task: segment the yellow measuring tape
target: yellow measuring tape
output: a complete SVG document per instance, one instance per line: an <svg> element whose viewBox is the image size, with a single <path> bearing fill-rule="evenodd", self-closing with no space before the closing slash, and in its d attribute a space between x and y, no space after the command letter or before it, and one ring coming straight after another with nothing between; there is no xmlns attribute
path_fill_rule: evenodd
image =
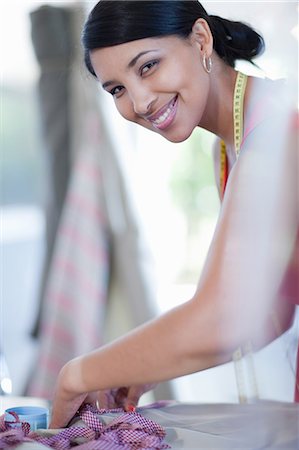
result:
<svg viewBox="0 0 299 450"><path fill-rule="evenodd" d="M235 84L233 100L233 122L234 140L234 144L236 156L238 158L240 151L241 144L243 135L243 114L244 98L247 82L247 76L241 72L237 72L237 76ZM226 146L225 142L222 139L220 142L220 190L223 198L228 172L227 163Z"/></svg>
<svg viewBox="0 0 299 450"><path fill-rule="evenodd" d="M247 341L244 346L244 354L241 347L240 347L233 353L232 358L234 365L237 388L239 403L246 403L254 401L259 398L258 387L255 370L253 352L251 341Z"/></svg>
<svg viewBox="0 0 299 450"><path fill-rule="evenodd" d="M234 144L237 158L239 155L243 133L243 112L244 98L247 82L247 76L238 71L235 85L233 107L233 112L234 134Z"/></svg>

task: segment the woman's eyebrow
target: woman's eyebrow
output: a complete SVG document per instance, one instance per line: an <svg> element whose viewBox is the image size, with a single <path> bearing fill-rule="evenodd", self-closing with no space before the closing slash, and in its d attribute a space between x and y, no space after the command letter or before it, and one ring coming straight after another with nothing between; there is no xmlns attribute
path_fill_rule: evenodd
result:
<svg viewBox="0 0 299 450"><path fill-rule="evenodd" d="M159 50L157 49L151 49L153 50L144 51L139 53L128 63L127 67L130 68L134 67L140 57L148 53L152 52L156 52ZM116 82L112 80L110 80L102 84L103 89L105 89L109 86L115 84Z"/></svg>
<svg viewBox="0 0 299 450"><path fill-rule="evenodd" d="M141 52L134 57L129 63L127 67L130 68L134 67L134 66L137 62L140 57L146 54L151 52L155 52L159 50L156 49L154 49L150 50Z"/></svg>
<svg viewBox="0 0 299 450"><path fill-rule="evenodd" d="M102 84L102 88L105 89L111 85L117 84L116 83L116 81L110 80Z"/></svg>

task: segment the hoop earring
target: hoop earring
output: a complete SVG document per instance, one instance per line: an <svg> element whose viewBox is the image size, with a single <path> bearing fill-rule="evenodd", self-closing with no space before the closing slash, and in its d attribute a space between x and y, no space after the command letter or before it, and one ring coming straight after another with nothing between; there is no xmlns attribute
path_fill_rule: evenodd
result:
<svg viewBox="0 0 299 450"><path fill-rule="evenodd" d="M211 73L212 67L212 62L211 57L208 57L207 59L205 52L203 56L202 63L204 68L207 73Z"/></svg>

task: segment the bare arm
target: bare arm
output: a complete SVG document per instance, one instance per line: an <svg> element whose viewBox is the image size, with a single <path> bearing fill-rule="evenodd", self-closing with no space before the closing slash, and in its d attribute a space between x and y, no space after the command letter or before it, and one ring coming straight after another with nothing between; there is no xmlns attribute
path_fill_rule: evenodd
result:
<svg viewBox="0 0 299 450"><path fill-rule="evenodd" d="M260 346L272 337L263 332L276 297L277 291L291 253L297 226L294 170L296 162L293 149L277 138L269 139L274 124L268 122L250 138L230 176L222 209L204 269L194 298L157 319L142 326L120 339L91 353L76 359L67 364L60 374L53 406L52 426L63 426L71 418L87 392L110 388L156 382L195 372L228 361L237 346L249 338Z"/></svg>

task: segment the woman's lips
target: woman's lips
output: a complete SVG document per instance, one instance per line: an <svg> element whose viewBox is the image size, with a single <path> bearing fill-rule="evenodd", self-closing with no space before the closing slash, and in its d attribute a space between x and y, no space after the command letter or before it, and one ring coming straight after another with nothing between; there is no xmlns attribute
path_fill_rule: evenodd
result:
<svg viewBox="0 0 299 450"><path fill-rule="evenodd" d="M165 106L162 108L155 114L147 118L153 125L155 128L162 129L162 130L168 127L172 122L173 121L176 114L177 108L177 102L178 96L176 96Z"/></svg>

